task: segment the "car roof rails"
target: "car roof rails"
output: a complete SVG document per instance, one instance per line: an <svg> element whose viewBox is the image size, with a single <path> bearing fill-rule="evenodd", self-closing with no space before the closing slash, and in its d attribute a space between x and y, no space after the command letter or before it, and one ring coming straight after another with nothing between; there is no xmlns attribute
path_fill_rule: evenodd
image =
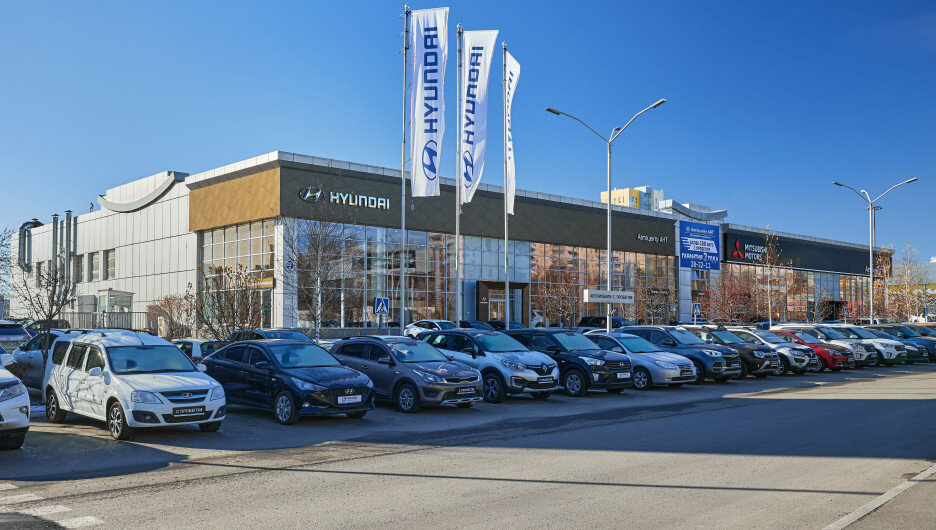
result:
<svg viewBox="0 0 936 530"><path fill-rule="evenodd" d="M102 337L106 336L104 332L96 329L70 329L69 332L77 332L83 335L86 334L90 334L94 333Z"/></svg>

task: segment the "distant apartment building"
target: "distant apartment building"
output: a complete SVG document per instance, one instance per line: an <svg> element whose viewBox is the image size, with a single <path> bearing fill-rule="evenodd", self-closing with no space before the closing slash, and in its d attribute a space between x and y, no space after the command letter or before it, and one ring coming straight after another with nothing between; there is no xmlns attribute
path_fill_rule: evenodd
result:
<svg viewBox="0 0 936 530"><path fill-rule="evenodd" d="M648 186L639 186L641 187L618 189L612 189L611 194L611 204L638 209L656 211L660 211L660 203L663 199L663 190L659 189L655 189ZM608 192L601 192L601 203L608 203Z"/></svg>

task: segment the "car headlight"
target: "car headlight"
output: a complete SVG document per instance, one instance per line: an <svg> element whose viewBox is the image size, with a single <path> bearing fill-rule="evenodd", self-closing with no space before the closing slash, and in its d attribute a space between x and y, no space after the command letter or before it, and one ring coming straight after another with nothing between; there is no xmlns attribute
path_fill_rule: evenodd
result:
<svg viewBox="0 0 936 530"><path fill-rule="evenodd" d="M443 383L444 379L436 375L426 372L415 370L413 371L426 382L435 383Z"/></svg>
<svg viewBox="0 0 936 530"><path fill-rule="evenodd" d="M588 364L594 366L600 366L605 364L605 361L600 359L595 358L586 356L579 356L579 358L583 360Z"/></svg>
<svg viewBox="0 0 936 530"><path fill-rule="evenodd" d="M18 383L0 391L0 401L5 401L24 394L28 391L22 383Z"/></svg>
<svg viewBox="0 0 936 530"><path fill-rule="evenodd" d="M714 350L710 350L704 349L702 351L709 356L714 357L722 357L722 353Z"/></svg>
<svg viewBox="0 0 936 530"><path fill-rule="evenodd" d="M765 357L765 353L762 351L754 351L753 354L755 357L761 359Z"/></svg>
<svg viewBox="0 0 936 530"><path fill-rule="evenodd" d="M523 371L526 367L520 363L507 360L501 360L502 364L506 367L513 370L519 371Z"/></svg>
<svg viewBox="0 0 936 530"><path fill-rule="evenodd" d="M131 393L131 401L138 403L157 404L161 404L162 401L155 393L146 391L135 391Z"/></svg>
<svg viewBox="0 0 936 530"><path fill-rule="evenodd" d="M312 392L324 390L326 388L319 385L317 385L311 382L295 378L291 378L294 384L302 390L305 391L312 391Z"/></svg>
<svg viewBox="0 0 936 530"><path fill-rule="evenodd" d="M218 386L211 390L210 400L215 400L224 399L225 395L224 390L222 386Z"/></svg>
<svg viewBox="0 0 936 530"><path fill-rule="evenodd" d="M677 365L673 363L664 361L654 361L655 364L660 367L664 369L671 370L677 370L679 369Z"/></svg>

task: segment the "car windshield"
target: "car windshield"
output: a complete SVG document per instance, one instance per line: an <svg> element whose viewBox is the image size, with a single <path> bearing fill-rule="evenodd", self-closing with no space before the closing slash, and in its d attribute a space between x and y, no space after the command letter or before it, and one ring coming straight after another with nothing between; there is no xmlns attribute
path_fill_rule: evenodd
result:
<svg viewBox="0 0 936 530"><path fill-rule="evenodd" d="M675 339L677 343L685 345L691 345L706 344L706 342L688 330L680 328L670 330L670 335Z"/></svg>
<svg viewBox="0 0 936 530"><path fill-rule="evenodd" d="M632 338L621 338L616 340L624 346L628 353L645 353L659 351L659 349L648 341L638 337Z"/></svg>
<svg viewBox="0 0 936 530"><path fill-rule="evenodd" d="M784 338L774 333L768 331L760 330L752 330L751 333L762 339L766 342L770 344L776 344L780 343L787 342Z"/></svg>
<svg viewBox="0 0 936 530"><path fill-rule="evenodd" d="M266 339L282 339L309 342L315 342L309 337L302 332L291 330L268 330L262 332Z"/></svg>
<svg viewBox="0 0 936 530"><path fill-rule="evenodd" d="M816 327L816 329L825 335L829 339L838 340L847 338L845 334L839 332L838 330L824 326Z"/></svg>
<svg viewBox="0 0 936 530"><path fill-rule="evenodd" d="M905 326L895 326L895 328L910 337L919 337L922 335L912 328Z"/></svg>
<svg viewBox="0 0 936 530"><path fill-rule="evenodd" d="M877 337L887 339L894 340L898 340L896 337L880 329L871 329L869 330L865 330L871 333Z"/></svg>
<svg viewBox="0 0 936 530"><path fill-rule="evenodd" d="M742 343L745 341L733 333L729 331L723 330L712 330L711 332L723 342L727 344L733 344Z"/></svg>
<svg viewBox="0 0 936 530"><path fill-rule="evenodd" d="M457 328L453 322L445 321L435 321L435 322L439 327L440 329L445 330Z"/></svg>
<svg viewBox="0 0 936 530"><path fill-rule="evenodd" d="M821 344L821 341L816 337L805 332L795 332L794 335L805 343L808 344Z"/></svg>
<svg viewBox="0 0 936 530"><path fill-rule="evenodd" d="M404 363L433 362L448 362L448 358L431 345L421 341L415 341L413 342L401 342L392 344L391 348L399 360Z"/></svg>
<svg viewBox="0 0 936 530"><path fill-rule="evenodd" d="M847 328L851 330L860 338L867 339L871 339L875 338L875 335L866 330L862 328L856 327L851 327Z"/></svg>
<svg viewBox="0 0 936 530"><path fill-rule="evenodd" d="M593 342L585 336L579 333L570 331L568 332L558 332L553 334L553 337L565 348L569 350L599 350L600 348Z"/></svg>
<svg viewBox="0 0 936 530"><path fill-rule="evenodd" d="M106 349L111 370L117 374L156 373L181 372L191 372L196 370L194 364L176 346L162 345L142 346L128 346L110 347Z"/></svg>
<svg viewBox="0 0 936 530"><path fill-rule="evenodd" d="M527 351L527 348L514 338L502 333L495 332L476 335L476 339L480 342L484 351L492 352Z"/></svg>
<svg viewBox="0 0 936 530"><path fill-rule="evenodd" d="M0 324L0 336L6 336L27 335L26 331L21 325L17 324Z"/></svg>
<svg viewBox="0 0 936 530"><path fill-rule="evenodd" d="M284 368L302 368L336 366L340 366L342 364L327 351L321 347L315 344L271 344L269 349L276 361Z"/></svg>
<svg viewBox="0 0 936 530"><path fill-rule="evenodd" d="M936 332L927 327L923 326L916 326L911 328L922 336L928 336L926 337L936 336Z"/></svg>

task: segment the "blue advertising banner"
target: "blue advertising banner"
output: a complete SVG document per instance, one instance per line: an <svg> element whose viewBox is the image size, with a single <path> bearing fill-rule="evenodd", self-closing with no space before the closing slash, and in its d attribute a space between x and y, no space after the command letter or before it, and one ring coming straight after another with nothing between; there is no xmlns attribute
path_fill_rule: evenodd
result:
<svg viewBox="0 0 936 530"><path fill-rule="evenodd" d="M720 270L720 233L719 226L685 221L680 221L680 267L708 270Z"/></svg>

